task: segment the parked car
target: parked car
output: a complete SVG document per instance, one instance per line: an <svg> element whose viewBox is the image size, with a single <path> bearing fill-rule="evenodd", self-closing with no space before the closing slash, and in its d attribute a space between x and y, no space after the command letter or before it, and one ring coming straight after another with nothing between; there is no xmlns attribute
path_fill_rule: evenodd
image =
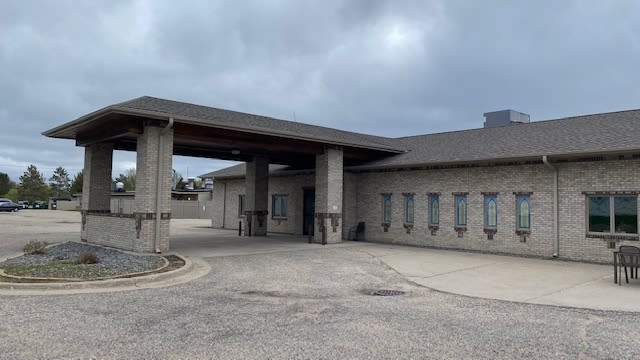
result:
<svg viewBox="0 0 640 360"><path fill-rule="evenodd" d="M0 202L12 202L12 200L7 198L0 198Z"/></svg>
<svg viewBox="0 0 640 360"><path fill-rule="evenodd" d="M22 205L19 205L10 201L8 202L0 202L0 211L7 211L16 212L22 209Z"/></svg>
<svg viewBox="0 0 640 360"><path fill-rule="evenodd" d="M18 201L18 205L21 205L23 209L25 209L29 208L29 201L24 200L22 201Z"/></svg>
<svg viewBox="0 0 640 360"><path fill-rule="evenodd" d="M43 201L34 201L33 205L32 206L33 209L47 209L48 207L48 206L47 202Z"/></svg>

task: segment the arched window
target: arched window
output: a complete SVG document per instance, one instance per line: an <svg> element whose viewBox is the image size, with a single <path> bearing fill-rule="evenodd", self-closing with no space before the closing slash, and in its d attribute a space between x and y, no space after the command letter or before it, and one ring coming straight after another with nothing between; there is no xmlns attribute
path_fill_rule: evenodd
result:
<svg viewBox="0 0 640 360"><path fill-rule="evenodd" d="M498 206L497 203L497 195L485 194L485 202L484 200L485 205L484 214L485 212L484 221L484 227L490 229L496 229L497 227Z"/></svg>
<svg viewBox="0 0 640 360"><path fill-rule="evenodd" d="M439 225L439 195L437 194L431 194L429 199L430 203L430 217L429 221L430 225L434 225L435 226Z"/></svg>
<svg viewBox="0 0 640 360"><path fill-rule="evenodd" d="M530 222L531 218L530 211L530 195L518 195L516 203L517 207L516 209L517 213L517 230L528 231L530 230Z"/></svg>
<svg viewBox="0 0 640 360"><path fill-rule="evenodd" d="M405 194L404 196L405 202L404 200L405 214L405 224L413 224L414 222L414 194Z"/></svg>

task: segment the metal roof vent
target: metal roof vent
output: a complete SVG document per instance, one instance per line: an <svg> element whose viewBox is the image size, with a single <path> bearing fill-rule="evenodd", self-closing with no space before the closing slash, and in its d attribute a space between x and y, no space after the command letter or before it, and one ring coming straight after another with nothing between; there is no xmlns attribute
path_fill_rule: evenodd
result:
<svg viewBox="0 0 640 360"><path fill-rule="evenodd" d="M529 123L530 121L530 115L520 112L512 110L503 110L499 111L489 112L483 114L485 118L484 127L486 128L520 124Z"/></svg>

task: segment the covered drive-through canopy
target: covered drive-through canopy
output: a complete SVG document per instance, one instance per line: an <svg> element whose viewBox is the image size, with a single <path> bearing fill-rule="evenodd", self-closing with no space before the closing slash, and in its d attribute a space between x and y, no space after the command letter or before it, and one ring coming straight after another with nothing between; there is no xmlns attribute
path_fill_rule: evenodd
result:
<svg viewBox="0 0 640 360"><path fill-rule="evenodd" d="M76 140L76 146L85 146L84 181L82 203L82 240L137 251L165 251L169 249L170 198L172 167L172 155L214 158L246 162L246 208L244 212L245 234L266 235L267 231L269 164L279 164L303 169L316 168L315 233L323 243L342 241L342 233L338 225L342 216L343 174L344 165L355 166L405 152L393 144L391 139L208 107L149 97L143 97L109 106L47 131L43 134L50 137ZM112 213L110 206L111 173L113 150L137 151L135 206L132 214Z"/></svg>

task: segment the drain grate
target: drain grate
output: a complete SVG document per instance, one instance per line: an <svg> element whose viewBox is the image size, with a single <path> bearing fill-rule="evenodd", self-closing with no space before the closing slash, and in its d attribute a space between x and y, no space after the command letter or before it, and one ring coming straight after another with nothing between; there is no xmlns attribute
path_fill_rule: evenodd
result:
<svg viewBox="0 0 640 360"><path fill-rule="evenodd" d="M378 290L374 292L373 295L382 296L396 296L405 294L405 292L404 291L394 290Z"/></svg>

